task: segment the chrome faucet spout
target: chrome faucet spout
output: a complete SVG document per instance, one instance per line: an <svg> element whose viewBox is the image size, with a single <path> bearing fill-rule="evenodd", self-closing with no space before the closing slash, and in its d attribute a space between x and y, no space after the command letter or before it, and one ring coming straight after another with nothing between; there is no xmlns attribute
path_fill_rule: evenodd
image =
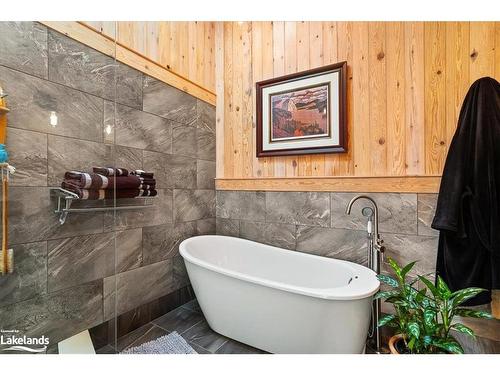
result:
<svg viewBox="0 0 500 375"><path fill-rule="evenodd" d="M373 233L375 238L378 238L379 234L378 229L378 223L379 219L378 212L378 207L374 199L366 195L359 195L352 198L346 207L345 213L349 215L351 214L351 210L353 205L357 200L361 199L365 199L371 202L372 206L373 206L374 216L374 224Z"/></svg>

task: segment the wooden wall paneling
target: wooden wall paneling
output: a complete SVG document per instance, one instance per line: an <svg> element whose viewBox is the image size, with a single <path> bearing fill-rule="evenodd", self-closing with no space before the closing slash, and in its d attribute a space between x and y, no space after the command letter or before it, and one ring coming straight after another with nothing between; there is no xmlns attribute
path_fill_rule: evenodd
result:
<svg viewBox="0 0 500 375"><path fill-rule="evenodd" d="M198 49L203 56L202 60L204 60L204 70L203 77L202 81L206 87L215 87L215 76L213 73L215 68L214 65L215 58L214 57L214 44L213 40L214 36L214 32L215 22L203 22L204 30L204 44L199 44Z"/></svg>
<svg viewBox="0 0 500 375"><path fill-rule="evenodd" d="M284 52L285 74L289 74L297 72L297 32L296 23L293 21L286 21L284 27L284 32L285 44L286 48ZM285 158L285 175L288 177L294 177L298 176L298 156L294 155Z"/></svg>
<svg viewBox="0 0 500 375"><path fill-rule="evenodd" d="M284 59L285 51L285 23L282 21L273 22L273 73L274 77L281 76L285 74L285 63ZM274 157L274 177L284 177L286 174L286 157Z"/></svg>
<svg viewBox="0 0 500 375"><path fill-rule="evenodd" d="M263 80L271 78L274 76L274 63L273 61L274 57L273 53L274 49L273 32L273 22L262 22L262 78ZM271 157L262 158L266 166L264 176L269 177L274 176L274 166L275 158Z"/></svg>
<svg viewBox="0 0 500 375"><path fill-rule="evenodd" d="M263 177L265 174L266 165L265 161L269 158L257 158L255 150L256 146L256 108L255 104L256 92L255 82L261 81L263 76L263 66L262 62L263 58L262 22L252 22L252 74L253 78L252 91L252 130L253 164L253 174L257 177Z"/></svg>
<svg viewBox="0 0 500 375"><path fill-rule="evenodd" d="M233 142L234 158L232 167L233 171L232 175L236 177L243 176L244 173L242 169L243 165L242 144L243 138L242 115L243 81L243 52L242 43L243 25L237 22L233 22L232 26L233 30L233 52L232 56L233 60L233 107L232 128Z"/></svg>
<svg viewBox="0 0 500 375"><path fill-rule="evenodd" d="M326 65L335 63L339 62L338 55L337 24L336 22L322 22L322 29L323 37L322 35L323 49L323 63ZM332 175L336 174L339 168L339 156L335 154L325 154L325 175Z"/></svg>
<svg viewBox="0 0 500 375"><path fill-rule="evenodd" d="M252 89L254 85L253 83L252 64L252 22L244 22L242 25L242 47L243 51L242 56L242 68L243 72L242 77L242 154L242 160L243 164L241 169L245 177L253 177L253 160L255 152L253 140L252 112L253 108L253 104Z"/></svg>
<svg viewBox="0 0 500 375"><path fill-rule="evenodd" d="M199 67L197 57L197 49L198 37L201 33L201 38L205 37L203 28L199 34L198 22L188 22L188 33L187 37L188 41L188 76L194 78L198 82L203 79L203 66ZM199 73L201 70L201 74Z"/></svg>
<svg viewBox="0 0 500 375"><path fill-rule="evenodd" d="M178 34L179 42L179 55L180 59L179 64L178 73L183 76L189 77L189 43L188 39L189 31L189 22L185 21L179 21L179 30ZM175 54L176 50L173 51Z"/></svg>
<svg viewBox="0 0 500 375"><path fill-rule="evenodd" d="M389 192L412 193L437 193L439 189L440 177L434 176L388 176L374 177L344 176L342 177L285 178L239 179L222 179L216 181L216 188L223 190L249 190L280 191L327 191L350 192Z"/></svg>
<svg viewBox="0 0 500 375"><path fill-rule="evenodd" d="M159 35L160 37L159 30L159 22L151 21L145 23L146 25L145 51L146 51L145 55L151 59L157 62L159 61ZM184 75L188 78L193 77L190 75Z"/></svg>
<svg viewBox="0 0 500 375"><path fill-rule="evenodd" d="M425 159L424 155L425 149L424 126L424 24L421 22L405 22L405 100L406 106L405 119L406 161L406 175L420 175L425 173Z"/></svg>
<svg viewBox="0 0 500 375"><path fill-rule="evenodd" d="M371 170L373 175L387 175L387 107L386 102L387 98L386 93L386 53L385 40L386 36L385 23L381 22L371 22L369 25L369 68L370 124L370 146Z"/></svg>
<svg viewBox="0 0 500 375"><path fill-rule="evenodd" d="M424 31L425 55L425 69L424 76L425 88L424 103L425 113L424 117L425 125L424 129L425 139L425 173L429 175L441 174L446 154L446 65L446 40L445 33L446 27L444 22L430 22L425 24Z"/></svg>
<svg viewBox="0 0 500 375"><path fill-rule="evenodd" d="M225 49L224 38L224 22L217 22L215 26L214 40L215 44L215 61L216 101L216 178L224 178L224 159L225 151L224 146L225 142L224 137L225 132L224 129L225 124L224 120L225 108L225 68L224 53Z"/></svg>
<svg viewBox="0 0 500 375"><path fill-rule="evenodd" d="M172 24L171 22L160 22L159 29L159 35L158 58L158 62L163 66L170 70L171 70L170 61L170 52L172 48L171 43L170 32Z"/></svg>
<svg viewBox="0 0 500 375"><path fill-rule="evenodd" d="M405 121L405 49L404 26L404 22L389 22L386 26L386 45L387 113L387 175L405 175L406 171L405 164L406 164Z"/></svg>
<svg viewBox="0 0 500 375"><path fill-rule="evenodd" d="M353 37L356 42L353 46L353 74L352 95L351 99L354 103L352 126L349 128L355 147L353 151L354 163L354 174L359 175L366 176L371 174L370 137L370 133L369 129L370 125L369 80L369 64L368 60L369 50L368 33L369 35L368 23L364 22L354 22L353 27Z"/></svg>
<svg viewBox="0 0 500 375"><path fill-rule="evenodd" d="M194 66L194 72L193 72L196 82L204 82L209 88L211 85L215 85L206 74L207 64L205 64L205 60L207 60L209 55L214 55L214 66L212 66L213 69L217 69L216 64L216 51L210 51L211 46L205 45L205 33L206 23L202 22L194 22L196 35L195 42L194 59L195 63L192 65L190 56L190 69ZM216 44L215 46L217 40L216 29L214 29L214 36L215 40L213 44L213 48L217 49ZM206 53L207 50L210 53Z"/></svg>
<svg viewBox="0 0 500 375"><path fill-rule="evenodd" d="M495 29L496 33L495 38L495 77L500 80L500 73L500 22L495 22Z"/></svg>
<svg viewBox="0 0 500 375"><path fill-rule="evenodd" d="M323 31L322 22L310 22L309 33L309 67L310 69L322 66L324 65L323 58ZM316 155L311 155L311 176L324 176L325 172L325 158L324 154L320 154Z"/></svg>
<svg viewBox="0 0 500 375"><path fill-rule="evenodd" d="M84 23L90 26L96 30L97 31L113 39L117 38L116 37L116 28L117 22L115 21L84 21Z"/></svg>
<svg viewBox="0 0 500 375"><path fill-rule="evenodd" d="M296 23L297 43L297 71L301 71L308 70L310 66L310 44L309 34L310 22L300 21ZM312 171L311 156L309 155L297 156L298 164L298 176L312 176Z"/></svg>
<svg viewBox="0 0 500 375"><path fill-rule="evenodd" d="M448 22L446 25L446 78L446 134L447 142L446 149L448 149L453 136L455 132L463 100L470 86L469 71L470 58L469 53L469 22Z"/></svg>
<svg viewBox="0 0 500 375"><path fill-rule="evenodd" d="M354 145L352 133L353 133L353 125L354 105L355 99L353 95L353 65L355 62L353 58L353 47L354 43L353 38L353 22L339 22L338 25L338 52L337 52L339 61L347 61L347 114L348 134L347 145L348 149L346 153L337 154L336 157L339 163L338 175L350 175L354 174L354 163L353 158L355 145Z"/></svg>
<svg viewBox="0 0 500 375"><path fill-rule="evenodd" d="M495 72L495 22L470 22L470 56L471 60L470 65L470 75L471 83L482 77L489 76L494 76Z"/></svg>
<svg viewBox="0 0 500 375"><path fill-rule="evenodd" d="M235 101L233 94L233 79L234 75L233 68L233 26L231 22L224 22L224 76L225 80L224 85L224 129L224 158L223 162L224 166L224 177L234 177L232 166L234 162L233 131L234 120L233 116Z"/></svg>

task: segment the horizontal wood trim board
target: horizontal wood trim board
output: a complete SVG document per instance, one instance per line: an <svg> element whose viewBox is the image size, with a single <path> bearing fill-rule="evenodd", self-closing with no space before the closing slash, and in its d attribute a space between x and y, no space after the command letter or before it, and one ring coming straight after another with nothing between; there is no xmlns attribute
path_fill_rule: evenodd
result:
<svg viewBox="0 0 500 375"><path fill-rule="evenodd" d="M441 177L437 176L414 176L406 177L323 177L301 178L281 178L239 179L233 178L223 179L216 179L216 190L222 190L273 191L324 191L347 192L388 192L411 193L438 193Z"/></svg>
<svg viewBox="0 0 500 375"><path fill-rule="evenodd" d="M159 80L186 92L191 95L212 105L216 105L216 95L212 92L181 76L162 66L148 58L136 52L107 36L100 33L92 27L82 23L73 21L41 21L41 23L50 28L76 40L109 56L114 57L119 61Z"/></svg>

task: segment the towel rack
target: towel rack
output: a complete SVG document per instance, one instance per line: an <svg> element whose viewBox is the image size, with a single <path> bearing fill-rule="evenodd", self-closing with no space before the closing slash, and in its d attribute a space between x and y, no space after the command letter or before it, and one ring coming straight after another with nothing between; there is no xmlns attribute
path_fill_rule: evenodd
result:
<svg viewBox="0 0 500 375"><path fill-rule="evenodd" d="M83 200L79 198L77 194L62 188L51 188L51 194L57 198L56 207L54 213L59 214L59 222L62 226L65 222L69 213L96 212L111 211L144 209L154 207L152 204L134 205L112 206L93 207L71 208L72 203L75 201L83 201L87 202L90 200ZM148 200L146 197L138 197L141 199ZM138 199L137 197L132 199Z"/></svg>

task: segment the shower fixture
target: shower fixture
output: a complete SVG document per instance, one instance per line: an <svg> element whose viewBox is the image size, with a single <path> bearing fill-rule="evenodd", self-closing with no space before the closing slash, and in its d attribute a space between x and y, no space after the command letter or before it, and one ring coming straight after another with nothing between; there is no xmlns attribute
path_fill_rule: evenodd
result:
<svg viewBox="0 0 500 375"><path fill-rule="evenodd" d="M365 199L371 202L371 207L364 207L362 210L362 215L368 218L367 225L368 253L368 267L374 271L378 275L380 274L382 257L385 250L383 243L378 230L379 224L379 216L378 207L374 199L365 195L359 195L354 197L353 197L346 207L346 214L350 215L352 206L358 199ZM372 311L371 328L368 336L374 341L374 350L378 353L380 353L381 345L380 330L378 326L378 321L381 314L381 302L379 298L373 302Z"/></svg>

